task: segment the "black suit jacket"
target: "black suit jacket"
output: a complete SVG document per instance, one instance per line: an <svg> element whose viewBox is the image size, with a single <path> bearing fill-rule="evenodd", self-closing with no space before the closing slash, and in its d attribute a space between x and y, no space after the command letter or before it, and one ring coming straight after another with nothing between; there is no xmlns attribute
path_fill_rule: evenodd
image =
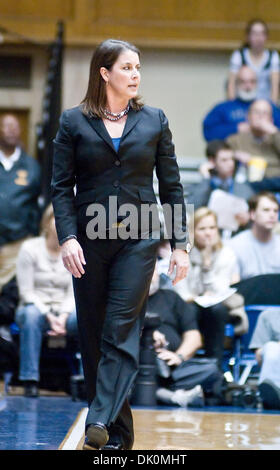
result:
<svg viewBox="0 0 280 470"><path fill-rule="evenodd" d="M153 171L155 167L159 185L159 195L161 204L169 203L174 217L174 204L180 204L182 208L182 216L173 221L173 230L169 237L172 248L177 247L184 248L188 240L188 236L186 224L186 211L178 167L167 119L162 110L145 105L141 110L137 111L130 108L118 151L117 152L102 120L97 117L89 117L84 114L80 106L65 110L60 117L60 125L54 141L53 172L51 185L52 189L52 199L55 215L57 232L60 243L69 235L76 235L80 231L84 231L86 224L90 219L85 213L87 205L94 202L102 204L108 211L109 196L117 196L118 206L125 203L133 203L139 211L142 203L157 203L153 188ZM179 227L183 233L179 240L175 232Z"/></svg>

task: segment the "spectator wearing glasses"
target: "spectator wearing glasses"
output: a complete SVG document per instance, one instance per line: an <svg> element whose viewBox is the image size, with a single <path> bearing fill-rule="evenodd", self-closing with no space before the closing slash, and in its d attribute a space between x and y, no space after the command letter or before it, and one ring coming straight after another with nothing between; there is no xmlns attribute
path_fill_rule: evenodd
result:
<svg viewBox="0 0 280 470"><path fill-rule="evenodd" d="M216 139L225 139L231 135L237 133L248 132L250 127L247 119L249 107L257 97L257 79L256 72L245 64L238 71L236 77L236 97L233 99L227 100L217 104L211 109L204 119L203 124L203 134L206 141L209 142ZM271 101L273 116L273 120L276 126L280 129L280 109Z"/></svg>

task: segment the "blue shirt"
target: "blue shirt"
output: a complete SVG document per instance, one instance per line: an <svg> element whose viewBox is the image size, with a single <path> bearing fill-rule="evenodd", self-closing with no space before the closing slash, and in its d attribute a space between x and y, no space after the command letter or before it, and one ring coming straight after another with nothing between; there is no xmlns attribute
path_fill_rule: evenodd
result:
<svg viewBox="0 0 280 470"><path fill-rule="evenodd" d="M217 189L221 189L227 192L232 193L233 193L233 190L234 182L233 178L228 178L224 180L223 180L217 176L213 176L210 181L212 189L214 190Z"/></svg>
<svg viewBox="0 0 280 470"><path fill-rule="evenodd" d="M116 152L118 152L119 147L121 138L112 138L113 144L115 148Z"/></svg>
<svg viewBox="0 0 280 470"><path fill-rule="evenodd" d="M241 122L246 122L248 110L253 101L245 102L237 98L237 99L222 102L213 107L211 111L206 116L203 122L203 134L206 141L217 139L225 140L229 136L238 132L237 126ZM280 128L280 110L274 103L270 102L273 112L273 120L276 127Z"/></svg>

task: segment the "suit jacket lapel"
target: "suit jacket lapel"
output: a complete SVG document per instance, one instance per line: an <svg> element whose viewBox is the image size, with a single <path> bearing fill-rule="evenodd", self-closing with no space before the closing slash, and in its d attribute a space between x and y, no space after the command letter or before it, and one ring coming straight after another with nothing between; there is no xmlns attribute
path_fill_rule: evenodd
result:
<svg viewBox="0 0 280 470"><path fill-rule="evenodd" d="M131 107L128 113L127 118L123 132L121 140L121 144L123 140L133 128L136 124L140 118L141 112L142 111L134 111Z"/></svg>
<svg viewBox="0 0 280 470"><path fill-rule="evenodd" d="M85 116L85 117L91 126L106 143L115 151L115 147L114 146L111 138L101 118L97 117L91 117Z"/></svg>
<svg viewBox="0 0 280 470"><path fill-rule="evenodd" d="M116 152L116 151L111 138L104 124L102 119L97 117L89 117L84 115L87 120L91 126L106 143ZM130 108L125 125L121 139L120 146L121 147L123 141L139 120L141 111L137 111L137 112Z"/></svg>

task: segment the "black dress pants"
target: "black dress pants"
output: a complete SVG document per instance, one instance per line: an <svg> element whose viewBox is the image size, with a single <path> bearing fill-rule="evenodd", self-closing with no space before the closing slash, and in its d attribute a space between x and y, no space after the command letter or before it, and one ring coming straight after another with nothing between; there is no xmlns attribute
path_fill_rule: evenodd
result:
<svg viewBox="0 0 280 470"><path fill-rule="evenodd" d="M159 235L151 234L145 239L101 239L91 240L85 235L79 233L78 240L83 249L86 262L84 275L80 278L73 278L81 352L86 385L89 410L86 421L86 426L98 422L102 422L108 426L110 439L116 437L122 440L126 448L131 448L133 443L133 420L127 396L137 374L139 361L139 349L140 337L143 326L150 284L153 275L159 243Z"/></svg>

